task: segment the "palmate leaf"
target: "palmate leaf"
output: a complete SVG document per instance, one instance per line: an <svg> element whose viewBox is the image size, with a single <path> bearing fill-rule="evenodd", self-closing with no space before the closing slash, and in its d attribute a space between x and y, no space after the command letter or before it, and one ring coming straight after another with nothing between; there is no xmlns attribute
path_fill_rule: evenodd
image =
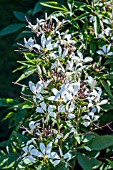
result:
<svg viewBox="0 0 113 170"><path fill-rule="evenodd" d="M89 142L88 147L90 147L91 150L101 150L109 147L113 145L113 136L107 135L105 136L98 136L94 138Z"/></svg>

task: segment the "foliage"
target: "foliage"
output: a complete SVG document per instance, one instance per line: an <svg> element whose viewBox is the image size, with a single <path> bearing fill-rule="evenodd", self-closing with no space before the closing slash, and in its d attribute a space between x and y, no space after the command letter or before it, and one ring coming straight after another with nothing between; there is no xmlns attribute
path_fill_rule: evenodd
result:
<svg viewBox="0 0 113 170"><path fill-rule="evenodd" d="M97 130L102 128L104 126L109 126L109 122L106 118L106 115L112 113L113 107L112 108L113 98L112 91L113 83L112 79L113 75L112 66L113 49L112 44L113 37L112 36L112 1L101 2L95 0L90 3L87 0L86 2L80 1L67 0L67 4L56 1L48 2L41 2L42 5L56 10L53 13L47 17L47 13L44 19L37 19L36 24L35 25L30 22L29 18L26 18L28 29L31 29L32 33L32 38L24 38L24 45L18 43L19 47L18 51L22 53L24 57L24 61L17 61L23 65L15 70L16 71L23 70L23 74L18 78L16 84L22 80L35 74L34 81L32 80L26 85L22 85L22 93L23 102L14 104L9 109L13 109L4 119L10 119L10 127L14 129L8 141L0 143L1 147L7 146L6 153L2 151L0 153L1 165L2 169L32 169L43 169L56 169L73 169L73 170L80 166L83 170L98 169L105 170L113 168L112 156L113 144L113 135L100 135ZM36 14L43 7L37 3L32 13ZM24 14L16 12L15 17L21 16L19 21L23 21L22 16ZM23 130L21 136L20 131L20 125ZM6 105L7 101L1 101ZM101 158L101 153L104 153L102 159Z"/></svg>

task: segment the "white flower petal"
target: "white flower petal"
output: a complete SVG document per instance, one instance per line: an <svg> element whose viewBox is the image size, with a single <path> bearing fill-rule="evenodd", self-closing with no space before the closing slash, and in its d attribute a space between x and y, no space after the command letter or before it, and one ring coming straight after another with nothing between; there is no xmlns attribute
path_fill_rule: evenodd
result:
<svg viewBox="0 0 113 170"><path fill-rule="evenodd" d="M37 98L42 101L43 100L44 100L43 96L41 94L37 94L36 98Z"/></svg>
<svg viewBox="0 0 113 170"><path fill-rule="evenodd" d="M67 118L70 119L71 119L75 118L75 115L71 113L69 113Z"/></svg>
<svg viewBox="0 0 113 170"><path fill-rule="evenodd" d="M43 157L43 154L36 149L32 149L30 152L31 155L39 157Z"/></svg>
<svg viewBox="0 0 113 170"><path fill-rule="evenodd" d="M103 100L98 104L101 105L108 103L108 100L104 99L106 100Z"/></svg>
<svg viewBox="0 0 113 170"><path fill-rule="evenodd" d="M77 82L74 86L74 95L76 95L80 89L80 82Z"/></svg>
<svg viewBox="0 0 113 170"><path fill-rule="evenodd" d="M32 162L35 163L35 158L33 156L29 155L28 156L27 158Z"/></svg>
<svg viewBox="0 0 113 170"><path fill-rule="evenodd" d="M94 114L94 112L91 112L87 114L90 116L93 120Z"/></svg>
<svg viewBox="0 0 113 170"><path fill-rule="evenodd" d="M69 152L64 155L64 159L71 159L71 154Z"/></svg>
<svg viewBox="0 0 113 170"><path fill-rule="evenodd" d="M55 96L59 91L55 88L53 88L52 91L54 94Z"/></svg>
<svg viewBox="0 0 113 170"><path fill-rule="evenodd" d="M37 107L36 110L36 112L40 113L44 113L44 111L41 107Z"/></svg>
<svg viewBox="0 0 113 170"><path fill-rule="evenodd" d="M60 160L57 160L53 161L53 163L54 167L60 163Z"/></svg>
<svg viewBox="0 0 113 170"><path fill-rule="evenodd" d="M46 40L45 36L46 35L42 34L41 39L41 44L43 48L45 48Z"/></svg>
<svg viewBox="0 0 113 170"><path fill-rule="evenodd" d="M62 55L62 58L65 58L68 53L68 49L65 48Z"/></svg>
<svg viewBox="0 0 113 170"><path fill-rule="evenodd" d="M59 155L55 152L51 152L50 154L50 158L53 159L60 159Z"/></svg>
<svg viewBox="0 0 113 170"><path fill-rule="evenodd" d="M105 54L102 50L98 50L96 53L100 55L105 55Z"/></svg>
<svg viewBox="0 0 113 170"><path fill-rule="evenodd" d="M47 145L46 149L46 153L47 155L50 154L50 153L52 149L52 142L51 142Z"/></svg>
<svg viewBox="0 0 113 170"><path fill-rule="evenodd" d="M51 40L52 40L51 36L49 36L46 41L46 47L48 48L51 44Z"/></svg>
<svg viewBox="0 0 113 170"><path fill-rule="evenodd" d="M35 94L36 94L36 88L34 84L33 82L32 84L31 80L29 83L29 87L31 91Z"/></svg>
<svg viewBox="0 0 113 170"><path fill-rule="evenodd" d="M55 97L56 96L50 96L49 98L48 96L48 100L50 100L54 101Z"/></svg>
<svg viewBox="0 0 113 170"><path fill-rule="evenodd" d="M35 148L35 146L33 145L29 145L28 149L29 151L30 153L31 151L31 150Z"/></svg>
<svg viewBox="0 0 113 170"><path fill-rule="evenodd" d="M42 47L38 44L34 44L33 48L34 47L38 49L38 50L42 50Z"/></svg>
<svg viewBox="0 0 113 170"><path fill-rule="evenodd" d="M113 55L113 52L106 53L108 54L106 55L110 56Z"/></svg>
<svg viewBox="0 0 113 170"><path fill-rule="evenodd" d="M97 121L99 118L100 117L96 115L95 117L94 115L94 121Z"/></svg>
<svg viewBox="0 0 113 170"><path fill-rule="evenodd" d="M84 60L85 63L90 62L93 60L91 57L86 57Z"/></svg>
<svg viewBox="0 0 113 170"><path fill-rule="evenodd" d="M105 44L102 48L102 49L106 55L107 52L107 46Z"/></svg>
<svg viewBox="0 0 113 170"><path fill-rule="evenodd" d="M78 50L77 49L77 53L80 59L82 60L83 58L83 54Z"/></svg>
<svg viewBox="0 0 113 170"><path fill-rule="evenodd" d="M28 153L28 147L26 146L21 149L26 153Z"/></svg>
<svg viewBox="0 0 113 170"><path fill-rule="evenodd" d="M58 106L58 112L65 112L65 106L61 104L61 105Z"/></svg>
<svg viewBox="0 0 113 170"><path fill-rule="evenodd" d="M86 127L88 127L90 124L90 122L86 121L82 124Z"/></svg>
<svg viewBox="0 0 113 170"><path fill-rule="evenodd" d="M61 149L60 150L60 146L59 148L60 156L63 157L63 153Z"/></svg>
<svg viewBox="0 0 113 170"><path fill-rule="evenodd" d="M58 48L59 57L60 55L61 57L62 51L62 49L60 45Z"/></svg>
<svg viewBox="0 0 113 170"><path fill-rule="evenodd" d="M56 120L56 113L55 112L51 112L50 111L49 116L55 118Z"/></svg>
<svg viewBox="0 0 113 170"><path fill-rule="evenodd" d="M43 103L40 103L40 105L45 112L46 110L46 106L45 102L41 102Z"/></svg>
<svg viewBox="0 0 113 170"><path fill-rule="evenodd" d="M40 143L40 149L43 154L45 154L46 148L45 149L45 144L44 143Z"/></svg>
<svg viewBox="0 0 113 170"><path fill-rule="evenodd" d="M48 108L48 112L50 112L54 109L56 109L56 106L54 105L49 105Z"/></svg>

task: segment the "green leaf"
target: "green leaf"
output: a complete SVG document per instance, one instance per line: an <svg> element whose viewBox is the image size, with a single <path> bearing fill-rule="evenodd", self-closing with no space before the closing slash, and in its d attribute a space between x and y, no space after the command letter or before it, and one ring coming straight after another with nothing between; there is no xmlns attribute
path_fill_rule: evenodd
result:
<svg viewBox="0 0 113 170"><path fill-rule="evenodd" d="M33 33L30 31L23 31L17 36L16 41L17 41L22 38L24 37L28 37L28 38L33 36Z"/></svg>
<svg viewBox="0 0 113 170"><path fill-rule="evenodd" d="M14 11L13 13L14 15L19 21L26 22L25 15L26 17L26 13L20 12L18 11Z"/></svg>
<svg viewBox="0 0 113 170"><path fill-rule="evenodd" d="M93 56L97 48L97 47L95 42L91 42L90 45L90 54Z"/></svg>
<svg viewBox="0 0 113 170"><path fill-rule="evenodd" d="M78 162L83 169L84 170L92 170L91 164L89 159L86 155L85 157L84 155L79 153L77 157Z"/></svg>
<svg viewBox="0 0 113 170"><path fill-rule="evenodd" d="M34 8L32 16L33 15L34 15L43 9L43 7L40 3L40 1L36 3Z"/></svg>
<svg viewBox="0 0 113 170"><path fill-rule="evenodd" d="M14 167L14 163L15 165L17 158L18 160L19 154L11 153L13 154L8 154L0 157L0 167L3 169L12 169L10 168Z"/></svg>
<svg viewBox="0 0 113 170"><path fill-rule="evenodd" d="M36 70L37 69L32 69L34 70L29 70L23 73L16 82L18 82L28 77L33 74Z"/></svg>
<svg viewBox="0 0 113 170"><path fill-rule="evenodd" d="M113 97L110 87L105 81L101 81L102 85L106 91L109 95L111 97Z"/></svg>
<svg viewBox="0 0 113 170"><path fill-rule="evenodd" d="M90 16L90 13L86 13L82 14L75 19L77 20L81 20L85 18Z"/></svg>
<svg viewBox="0 0 113 170"><path fill-rule="evenodd" d="M113 145L113 136L105 135L107 136L98 136L90 141L88 147L89 147L93 150L100 150L104 149Z"/></svg>
<svg viewBox="0 0 113 170"><path fill-rule="evenodd" d="M27 25L25 24L20 24L16 23L18 24L13 24L9 25L0 31L0 36L2 36L10 34L15 32L25 27Z"/></svg>
<svg viewBox="0 0 113 170"><path fill-rule="evenodd" d="M15 99L10 98L4 99L5 98L0 98L0 107L8 107L18 103Z"/></svg>
<svg viewBox="0 0 113 170"><path fill-rule="evenodd" d="M113 161L112 161L108 159L106 159L111 167L112 169L113 167Z"/></svg>
<svg viewBox="0 0 113 170"><path fill-rule="evenodd" d="M68 10L64 5L57 3L59 2L53 1L51 2L44 2L46 3L41 2L40 4L44 6L56 9L63 11L68 12Z"/></svg>
<svg viewBox="0 0 113 170"><path fill-rule="evenodd" d="M91 158L90 161L91 165L93 169L97 169L102 163L102 162L94 158Z"/></svg>

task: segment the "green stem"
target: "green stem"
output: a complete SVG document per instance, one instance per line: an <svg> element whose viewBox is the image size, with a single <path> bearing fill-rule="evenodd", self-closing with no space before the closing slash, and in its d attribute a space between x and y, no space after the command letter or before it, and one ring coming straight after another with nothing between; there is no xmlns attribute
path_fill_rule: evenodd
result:
<svg viewBox="0 0 113 170"><path fill-rule="evenodd" d="M58 133L60 136L60 118L58 116L57 121ZM60 147L62 151L62 140L60 138Z"/></svg>

